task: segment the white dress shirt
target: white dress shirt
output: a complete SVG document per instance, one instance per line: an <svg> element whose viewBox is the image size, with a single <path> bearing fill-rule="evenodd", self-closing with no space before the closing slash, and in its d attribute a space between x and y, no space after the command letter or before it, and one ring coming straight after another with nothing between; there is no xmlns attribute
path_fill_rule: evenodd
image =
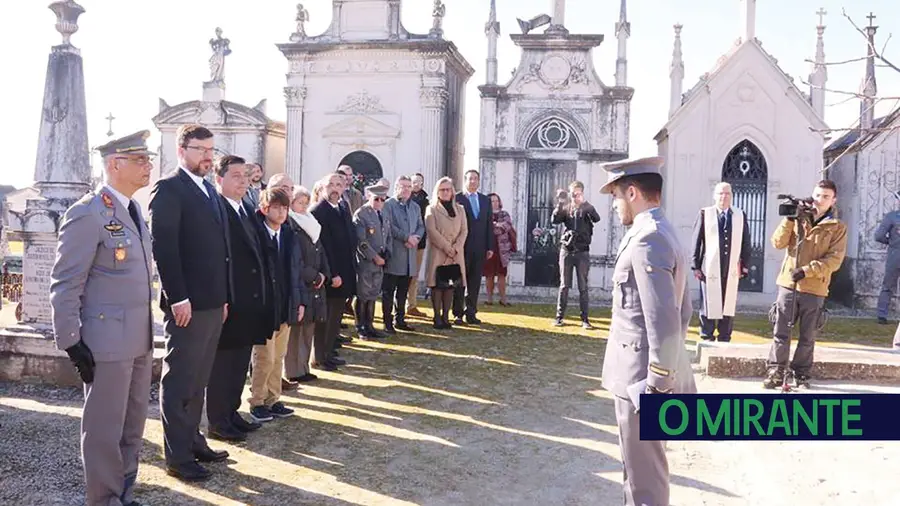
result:
<svg viewBox="0 0 900 506"><path fill-rule="evenodd" d="M194 174L188 170L183 167L178 167L182 170L189 176L207 197L211 197L210 196L206 187L203 183L204 179Z"/></svg>

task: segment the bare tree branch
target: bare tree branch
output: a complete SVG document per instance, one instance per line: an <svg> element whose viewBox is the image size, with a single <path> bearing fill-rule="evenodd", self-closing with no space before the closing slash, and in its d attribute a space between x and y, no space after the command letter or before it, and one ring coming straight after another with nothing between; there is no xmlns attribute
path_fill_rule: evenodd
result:
<svg viewBox="0 0 900 506"><path fill-rule="evenodd" d="M809 130L813 132L826 133L843 132L854 131L858 129L858 127L846 128L837 128L833 129L829 128L823 129L816 129L809 126ZM866 129L867 132L885 132L889 131L900 130L900 125L896 125L892 127L882 128L874 128Z"/></svg>
<svg viewBox="0 0 900 506"><path fill-rule="evenodd" d="M826 107L833 107L841 105L857 98L858 97L852 96L848 96L847 98L831 104L826 104Z"/></svg>
<svg viewBox="0 0 900 506"><path fill-rule="evenodd" d="M867 44L873 53L874 57L875 57L894 70L900 73L900 68L899 68L885 58L884 58L883 54L878 52L878 51L871 42L868 42L868 37L865 32L861 29L859 27L846 12L843 8L842 13L844 16L859 33L867 40Z"/></svg>
<svg viewBox="0 0 900 506"><path fill-rule="evenodd" d="M846 148L830 163L821 170L822 174L833 167L847 154L851 152L868 137L865 135L859 135L851 145ZM853 127L849 130L854 130L858 128L861 117L854 122ZM892 110L897 107L898 103L900 103L900 99L895 99L894 105L892 106ZM876 100L870 107L872 110L880 100ZM868 112L868 109L862 112Z"/></svg>
<svg viewBox="0 0 900 506"><path fill-rule="evenodd" d="M820 63L810 59L805 59L804 62L816 65L833 66L864 61L868 58L864 56L865 57L854 58L846 60L833 62L824 62Z"/></svg>
<svg viewBox="0 0 900 506"><path fill-rule="evenodd" d="M864 95L857 92L851 92L840 90L836 90L827 88L820 86L814 85L810 83L803 79L800 79L801 83L806 86L810 86L811 88L818 89L822 90L826 92L839 94L842 95L847 95L852 97L861 99L866 98L873 98L877 101L882 100L889 100L900 99L900 97L868 97Z"/></svg>
<svg viewBox="0 0 900 506"><path fill-rule="evenodd" d="M881 51L881 54L884 54L885 51L888 43L890 40L893 34L889 33L887 39L886 39Z"/></svg>

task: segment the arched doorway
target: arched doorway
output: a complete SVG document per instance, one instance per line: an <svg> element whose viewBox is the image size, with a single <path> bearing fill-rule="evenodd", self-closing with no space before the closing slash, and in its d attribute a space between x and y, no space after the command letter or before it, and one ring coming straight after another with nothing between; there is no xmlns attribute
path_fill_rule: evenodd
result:
<svg viewBox="0 0 900 506"><path fill-rule="evenodd" d="M358 179L355 185L362 192L365 187L373 184L383 177L383 172L381 164L375 156L368 152L359 150L349 153L340 161L339 165L349 165L353 170L354 174Z"/></svg>
<svg viewBox="0 0 900 506"><path fill-rule="evenodd" d="M576 177L576 154L579 147L577 135L569 124L557 118L550 118L538 125L530 135L526 144L528 155L528 195L525 276L525 286L559 286L559 239L563 230L563 225L553 225L551 221L553 212L556 207L556 190L566 188Z"/></svg>
<svg viewBox="0 0 900 506"><path fill-rule="evenodd" d="M739 282L739 291L758 292L763 291L766 237L767 182L767 164L764 156L755 144L745 139L738 143L725 158L722 171L722 181L732 184L733 204L745 212L745 225L749 228L751 245L749 275Z"/></svg>

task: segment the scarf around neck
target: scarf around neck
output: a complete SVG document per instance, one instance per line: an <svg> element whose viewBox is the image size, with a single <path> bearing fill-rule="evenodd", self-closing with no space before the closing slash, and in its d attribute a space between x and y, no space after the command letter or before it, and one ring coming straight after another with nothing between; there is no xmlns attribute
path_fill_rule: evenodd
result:
<svg viewBox="0 0 900 506"><path fill-rule="evenodd" d="M317 243L321 232L321 226L314 216L307 213L305 214L300 214L290 209L289 214L295 221L310 237L313 243Z"/></svg>

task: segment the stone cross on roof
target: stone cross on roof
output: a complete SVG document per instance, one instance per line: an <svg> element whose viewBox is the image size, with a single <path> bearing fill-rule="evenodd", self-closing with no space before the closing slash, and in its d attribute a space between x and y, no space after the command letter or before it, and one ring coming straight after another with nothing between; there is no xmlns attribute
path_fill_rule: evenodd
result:
<svg viewBox="0 0 900 506"><path fill-rule="evenodd" d="M824 17L827 13L828 12L823 9L825 8L820 8L816 13L819 17L819 26L824 26Z"/></svg>
<svg viewBox="0 0 900 506"><path fill-rule="evenodd" d="M874 26L873 23L876 16L870 11L869 15L865 17L869 20L869 27L873 27Z"/></svg>
<svg viewBox="0 0 900 506"><path fill-rule="evenodd" d="M109 129L107 133L107 137L112 137L114 134L112 128L112 123L114 119L117 119L112 115L111 111L108 116L105 118L109 123Z"/></svg>

